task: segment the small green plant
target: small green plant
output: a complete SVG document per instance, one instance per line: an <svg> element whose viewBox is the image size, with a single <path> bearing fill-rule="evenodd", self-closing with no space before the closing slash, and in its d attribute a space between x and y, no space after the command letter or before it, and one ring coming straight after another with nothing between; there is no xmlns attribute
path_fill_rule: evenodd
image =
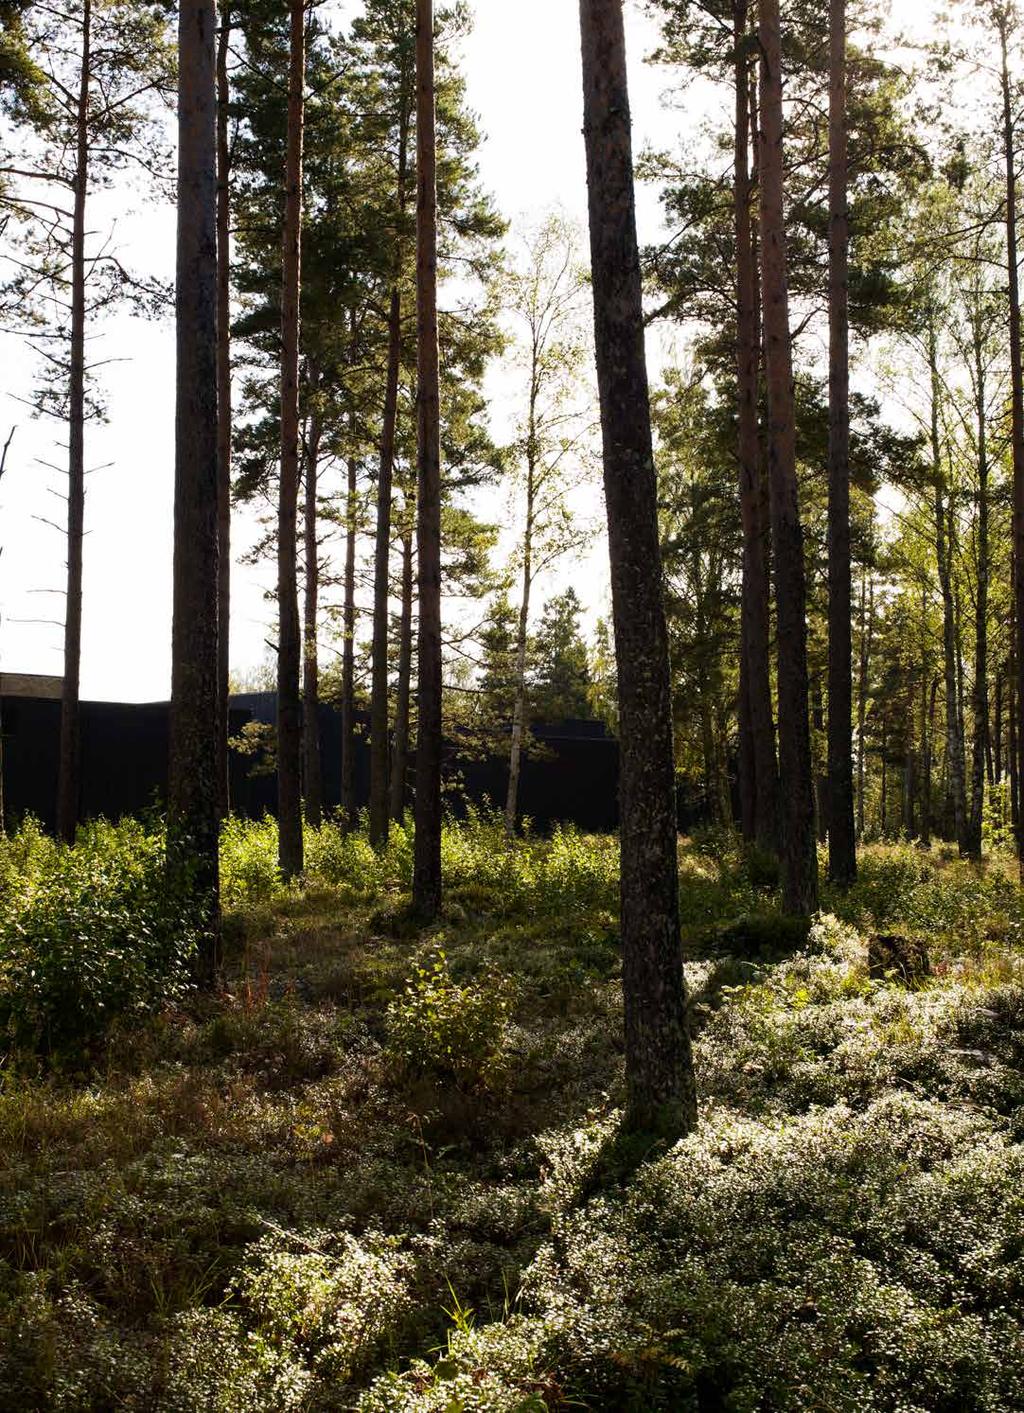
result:
<svg viewBox="0 0 1024 1413"><path fill-rule="evenodd" d="M390 1049L410 1071L430 1073L468 1085L486 1084L496 1070L511 1009L510 985L503 979L491 975L460 986L452 979L445 952L438 948L417 966L402 995L391 1003L386 1016Z"/></svg>

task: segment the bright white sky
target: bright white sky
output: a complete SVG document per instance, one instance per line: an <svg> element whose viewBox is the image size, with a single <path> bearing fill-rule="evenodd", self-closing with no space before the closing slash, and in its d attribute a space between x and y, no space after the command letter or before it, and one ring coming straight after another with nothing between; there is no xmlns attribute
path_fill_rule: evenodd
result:
<svg viewBox="0 0 1024 1413"><path fill-rule="evenodd" d="M90 357L117 360L102 372L109 410L109 424L87 430L87 465L95 469L88 482L82 690L86 699L157 700L169 693L173 451L173 329L168 321L156 325L122 317L98 330ZM480 157L482 179L507 217L539 215L556 204L583 222L586 212L577 0L475 0L476 26L463 51L470 105L478 113L485 138ZM59 674L62 669L62 629L64 538L44 521L63 518L63 477L45 466L66 461L65 437L50 424L34 422L22 401L32 382L32 356L11 338L0 336L0 436L17 427L6 474L0 486L0 663L4 670ZM706 121L696 93L687 112L663 109L660 96L668 76L642 62L657 40L654 25L630 2L627 18L635 144L672 147ZM171 208L145 207L137 198L118 193L93 204L94 228L105 230L116 220L117 242L128 263L169 277L173 274L174 218ZM274 609L264 596L271 572L235 565L232 601L232 668L245 670L262 661ZM600 608L606 591L602 549L598 547L585 561L562 572L592 609ZM640 189L641 239L655 239L661 227L656 193ZM252 524L239 516L235 531L236 558L253 534ZM338 0L339 12L351 14L359 0Z"/></svg>
<svg viewBox="0 0 1024 1413"><path fill-rule="evenodd" d="M109 408L108 425L87 429L87 465L96 469L88 479L82 690L87 699L158 700L169 692L173 451L173 328L122 318L105 325L89 356L116 359L102 374ZM539 213L557 203L583 221L586 209L577 0L476 0L476 29L464 48L470 105L478 113L486 139L480 158L482 177L505 215ZM62 667L62 631L56 622L63 612L64 547L60 533L43 521L63 519L62 477L41 463L64 464L66 454L63 430L34 420L21 402L32 382L32 357L9 336L0 341L0 432L17 427L0 493L0 611L0 662L5 670L60 674ZM129 263L171 276L174 256L174 213L121 194L93 205L97 230L117 222L117 242ZM662 76L644 68L642 57L653 45L654 27L634 10L628 18L636 139L672 143L681 118L662 112L657 98ZM261 662L273 609L264 599L268 570L234 568L231 662L241 670ZM579 568L592 585L575 580L584 600L601 598L600 557ZM642 225L648 237L659 228L654 194L641 193ZM234 535L240 550L253 530L241 516Z"/></svg>

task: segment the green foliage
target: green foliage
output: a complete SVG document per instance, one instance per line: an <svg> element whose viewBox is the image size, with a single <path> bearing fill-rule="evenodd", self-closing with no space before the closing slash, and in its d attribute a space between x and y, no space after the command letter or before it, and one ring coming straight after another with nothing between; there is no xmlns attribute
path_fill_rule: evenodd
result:
<svg viewBox="0 0 1024 1413"><path fill-rule="evenodd" d="M498 1067L511 1007L511 989L509 981L491 974L461 985L453 981L444 949L439 948L428 955L416 967L401 996L393 1001L387 1011L388 1045L408 1070L432 1074L468 1085L486 1084Z"/></svg>
<svg viewBox="0 0 1024 1413"><path fill-rule="evenodd" d="M960 859L945 860L931 852L908 844L877 846L863 853L857 883L847 892L829 898L829 906L840 916L867 931L884 929L897 922L907 931L948 940L960 949L983 947L987 940L1019 934L1020 921L1019 891L1000 860L983 867Z"/></svg>
<svg viewBox="0 0 1024 1413"><path fill-rule="evenodd" d="M317 1378L344 1386L405 1313L408 1296L401 1276L409 1261L395 1255L384 1238L357 1240L348 1234L312 1233L289 1242L274 1235L250 1250L233 1284L233 1292L262 1336L283 1351L299 1348Z"/></svg>
<svg viewBox="0 0 1024 1413"><path fill-rule="evenodd" d="M7 887L0 927L0 1024L13 1042L58 1052L100 1036L118 1016L143 1012L182 997L189 987L191 965L197 943L198 918L187 898L175 896L167 879L163 837L129 821L114 827L101 822L85 826L74 849L45 843L31 823L2 851ZM11 876L20 865L20 884Z"/></svg>
<svg viewBox="0 0 1024 1413"><path fill-rule="evenodd" d="M278 862L277 821L268 815L259 821L249 821L233 816L222 826L220 860L220 878L222 902L225 909L237 908L266 901L281 887L281 879Z"/></svg>
<svg viewBox="0 0 1024 1413"><path fill-rule="evenodd" d="M859 891L835 897L807 935L785 935L772 891L753 881L745 852L724 834L682 848L680 859L701 1108L700 1132L608 1185L623 1096L615 841L565 834L506 845L499 820L481 816L445 827L445 857L453 882L444 933L380 925L400 913L409 871L405 834L374 868L362 838L329 826L307 839L314 876L306 892L277 884L273 825L235 822L226 830L225 861L246 946L230 951L223 992L113 1028L99 1065L87 1072L8 1070L0 1087L0 1408L72 1410L136 1406L163 1410L538 1413L572 1407L698 1413L709 1408L800 1413L817 1403L845 1413L1010 1413L1024 1405L1024 1323L1020 1316L1024 1107L1024 956L1020 947L1020 894L1003 873L902 846L865 849ZM7 910L42 891L65 853L31 825L0 847L0 881ZM867 937L881 930L928 936L933 974L915 989L869 973ZM78 848L158 856L159 840L139 826L101 827Z"/></svg>

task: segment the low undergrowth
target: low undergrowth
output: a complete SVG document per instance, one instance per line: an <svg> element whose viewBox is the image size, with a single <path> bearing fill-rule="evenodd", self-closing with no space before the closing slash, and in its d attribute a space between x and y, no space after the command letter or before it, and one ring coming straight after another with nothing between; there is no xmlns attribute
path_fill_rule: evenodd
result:
<svg viewBox="0 0 1024 1413"><path fill-rule="evenodd" d="M780 918L770 869L724 838L684 846L680 889L702 1109L701 1130L613 1185L600 1179L622 1099L615 841L565 834L506 848L499 825L477 818L445 832L449 906L441 925L421 932L408 922L409 839L398 829L382 858L330 826L308 835L305 888L279 886L272 823L228 826L222 862L230 912L225 985L216 996L151 989L120 1005L75 1066L38 1055L33 1028L11 1034L0 1089L0 1409L309 1410L518 1413L571 1409L976 1413L1024 1408L1024 970L1019 893L998 861L982 869L899 845L865 850L860 882L846 896L828 894L809 932ZM131 953L161 853L158 839L130 824L86 838L70 856L28 828L0 849L0 993L18 995L11 955L48 945L47 918L116 897L65 956ZM930 971L914 981L869 966L867 938L878 931L924 939ZM171 976L145 954L142 975Z"/></svg>

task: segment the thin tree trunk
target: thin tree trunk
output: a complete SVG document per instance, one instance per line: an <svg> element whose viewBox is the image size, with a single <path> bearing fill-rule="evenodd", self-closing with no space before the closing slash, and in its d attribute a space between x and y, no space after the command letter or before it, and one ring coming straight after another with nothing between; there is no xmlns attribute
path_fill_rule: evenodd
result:
<svg viewBox="0 0 1024 1413"><path fill-rule="evenodd" d="M757 466L753 511L758 539L751 568L751 595L757 628L751 635L752 666L750 703L754 718L758 787L758 840L762 848L781 857L781 800L771 673L772 607L772 536L768 456L767 387L760 244L758 220L751 219L752 244L754 333L758 423ZM750 135L752 166L751 193L760 190L760 131L759 68L754 69L749 86ZM755 688L755 679L762 681L760 691Z"/></svg>
<svg viewBox="0 0 1024 1413"><path fill-rule="evenodd" d="M921 827L920 831L922 844L930 848L932 832L932 781L934 725L939 678L932 678L928 695L927 712L924 723L924 739L922 753L922 777L921 790L922 794Z"/></svg>
<svg viewBox="0 0 1024 1413"><path fill-rule="evenodd" d="M622 942L628 1127L672 1140L696 1127L697 1105L679 927L677 836L668 639L664 607L635 202L624 29L621 0L580 0L584 102L597 366L600 399L620 717L621 938Z"/></svg>
<svg viewBox="0 0 1024 1413"><path fill-rule="evenodd" d="M218 965L220 776L218 750L219 661L218 646L218 549L219 475L217 395L217 310L215 0L181 0L179 11L177 280L176 285L176 394L172 670L168 807L168 855L172 881L187 880L206 917L198 968L204 980L212 982Z"/></svg>
<svg viewBox="0 0 1024 1413"><path fill-rule="evenodd" d="M402 319L400 284L404 262L402 237L407 199L407 173L409 130L409 115L403 95L399 124L397 207L399 231L395 254L394 282L390 300L387 373L378 480L376 539L375 545L370 742L370 844L381 849L387 842L390 815L388 781L389 757L388 715L389 678L388 645L390 586L391 509L401 357Z"/></svg>
<svg viewBox="0 0 1024 1413"><path fill-rule="evenodd" d="M219 741L220 807L224 818L230 813L229 728L230 668L230 625L232 418L230 301L230 163L229 118L230 90L228 62L232 21L230 0L221 0L216 66L217 76L217 310L218 332L217 381L218 393L218 499L219 583L218 589L219 663Z"/></svg>
<svg viewBox="0 0 1024 1413"><path fill-rule="evenodd" d="M761 84L761 252L769 414L769 470L777 613L779 729L783 856L783 905L789 914L810 915L817 909L818 883L812 758L809 726L805 562L798 499L794 389L788 295L784 193L782 49L778 0L760 0Z"/></svg>
<svg viewBox="0 0 1024 1413"><path fill-rule="evenodd" d="M960 845L961 851L965 852L968 823L968 807L966 793L966 673L965 666L961 596L954 589L955 660L956 664L957 698L957 724L960 759L963 764L964 816L964 832ZM947 518L948 530L948 542L951 547L955 547L956 524L951 504ZM951 548L950 561L952 565L953 555Z"/></svg>
<svg viewBox="0 0 1024 1413"><path fill-rule="evenodd" d="M290 0L290 48L282 283L281 434L278 546L278 593L279 615L278 666L278 790L279 864L285 881L299 876L304 868L301 796L302 707L300 693L301 640L298 604L297 567L297 521L299 478L299 363L305 50L305 0Z"/></svg>
<svg viewBox="0 0 1024 1413"><path fill-rule="evenodd" d="M412 530L408 528L402 532L402 583L397 684L392 752L390 791L391 820L399 824L404 823L406 804L406 785L409 751L411 691L413 656L413 622L414 562Z"/></svg>
<svg viewBox="0 0 1024 1413"><path fill-rule="evenodd" d="M358 494L358 465L355 456L350 454L347 461L346 538L344 573L341 717L341 805L343 829L353 831L358 826L358 809L355 764L356 739L355 726L355 622L356 616L355 593L357 500ZM350 435L355 436L355 414L350 412Z"/></svg>
<svg viewBox="0 0 1024 1413"><path fill-rule="evenodd" d="M865 824L866 750L866 723L873 613L873 581L871 585L871 602L869 611L868 604L867 572L866 567L862 572L860 603L860 651L858 693L857 812L857 834L859 839L863 839Z"/></svg>
<svg viewBox="0 0 1024 1413"><path fill-rule="evenodd" d="M535 459L537 378L535 364L532 373L531 401L529 418L526 519L523 544L522 588L517 627L515 666L515 691L512 717L508 783L505 812L506 835L511 839L515 832L518 814L518 794L525 725L527 652L529 619L533 576L533 547L536 463Z"/></svg>
<svg viewBox="0 0 1024 1413"><path fill-rule="evenodd" d="M746 45L749 37L747 0L733 0L735 118L733 199L736 237L737 401L739 486L743 542L740 631L740 661L738 703L738 787L742 837L750 844L757 840L757 783L750 687L750 590L747 546L758 528L750 522L751 507L756 507L756 482L758 467L757 382L757 350L754 329L754 301L749 148L749 81Z"/></svg>
<svg viewBox="0 0 1024 1413"><path fill-rule="evenodd" d="M1017 222L1016 159L1011 81L1008 52L1008 17L1005 10L999 12L1002 69L1003 133L1006 174L1006 213L1012 425L1011 430L1013 485L1012 537L1014 553L1014 601L1016 616L1016 709L1019 714L1016 723L1017 742L1024 740L1024 364L1022 360L1022 341ZM1015 819L1021 875L1024 883L1024 831L1020 827L1019 806Z"/></svg>
<svg viewBox="0 0 1024 1413"><path fill-rule="evenodd" d="M374 594L370 728L370 803L369 813L370 841L374 848L381 849L387 844L389 825L388 769L389 765L389 633L391 506L401 349L401 298L397 278L390 299L388 363L377 493L377 513L374 570Z"/></svg>
<svg viewBox="0 0 1024 1413"><path fill-rule="evenodd" d="M997 786L1002 785L1003 775L1003 698L1004 672L1001 666L996 677L994 699L994 718L992 739L994 744L993 775L993 784Z"/></svg>
<svg viewBox="0 0 1024 1413"><path fill-rule="evenodd" d="M937 346L933 312L930 319L928 348L931 383L931 407L930 430L934 485L936 556L943 606L943 640L947 776L954 833L959 845L963 846L965 835L964 759L959 721L955 610L951 573L951 547L947 541L945 504L939 428L939 379Z"/></svg>
<svg viewBox="0 0 1024 1413"><path fill-rule="evenodd" d="M1011 824L1016 832L1020 825L1019 731L1017 709L1018 688L1016 666L1016 652L1011 653L1011 668L1009 676L1008 727L1008 752L1009 760Z"/></svg>
<svg viewBox="0 0 1024 1413"><path fill-rule="evenodd" d="M829 594L828 725L828 802L829 876L835 884L848 887L856 877L856 844L854 814L852 745L852 649L849 443L850 439L848 274L849 258L846 18L846 0L831 0L830 124L830 237L829 241L830 401L828 552Z"/></svg>
<svg viewBox="0 0 1024 1413"><path fill-rule="evenodd" d="M928 710L929 680L926 670L929 637L927 615L929 592L928 586L922 582L920 600L920 634L919 641L920 667L915 676L911 673L913 681L919 689L919 697L916 706L918 713L918 750L914 766L915 786L919 796L918 807L918 839L923 844L928 844L930 833L930 777L931 773L930 754L930 726ZM915 709L915 704L911 696L911 714Z"/></svg>
<svg viewBox="0 0 1024 1413"><path fill-rule="evenodd" d="M818 842L824 844L827 838L829 779L827 767L827 756L823 755L822 768L814 772L814 778L816 809L816 829ZM811 692L811 704L813 739L816 744L824 742L827 735L824 702L820 676L816 674L813 680Z"/></svg>
<svg viewBox="0 0 1024 1413"><path fill-rule="evenodd" d="M72 234L72 271L69 394L69 455L66 600L57 811L57 834L68 844L74 843L78 821L80 761L80 690L85 477L84 456L86 279L85 262L85 227L89 156L89 111L92 55L91 50L92 0L83 0L81 66L77 111L77 141Z"/></svg>
<svg viewBox="0 0 1024 1413"><path fill-rule="evenodd" d="M759 293L752 225L749 127L751 118L747 49L749 8L747 0L735 0L734 17L736 114L734 196L737 256L737 364L740 500L743 531L740 715L741 741L741 810L744 836L770 851L778 850L778 779L770 677L770 634L766 529L761 512L762 475L759 427Z"/></svg>
<svg viewBox="0 0 1024 1413"><path fill-rule="evenodd" d="M982 853L986 758L989 724L988 659L989 513L989 465L986 414L986 381L981 340L982 331L979 326L975 331L975 374L977 409L978 458L977 580L975 623L975 656L972 701L974 720L970 803L967 834L967 853L979 859Z"/></svg>
<svg viewBox="0 0 1024 1413"><path fill-rule="evenodd" d="M505 817L506 834L510 838L514 837L518 815L518 796L525 727L527 646L528 642L528 624L532 570L528 558L524 561L523 592L517 626L515 696L511 732L508 785L506 798Z"/></svg>
<svg viewBox="0 0 1024 1413"><path fill-rule="evenodd" d="M319 828L323 817L323 792L319 711L318 621L319 617L318 478L318 472L322 431L321 413L317 404L320 382L319 370L311 364L308 373L310 397L309 423L305 457L304 535L305 581L303 639L303 733L305 800L305 818L312 827Z"/></svg>
<svg viewBox="0 0 1024 1413"><path fill-rule="evenodd" d="M418 712L415 813L414 907L421 920L432 921L440 913L442 892L441 861L442 804L441 800L442 734L441 547L441 487L438 332L437 305L437 199L433 0L417 0L417 167L418 481L417 526L419 593Z"/></svg>

